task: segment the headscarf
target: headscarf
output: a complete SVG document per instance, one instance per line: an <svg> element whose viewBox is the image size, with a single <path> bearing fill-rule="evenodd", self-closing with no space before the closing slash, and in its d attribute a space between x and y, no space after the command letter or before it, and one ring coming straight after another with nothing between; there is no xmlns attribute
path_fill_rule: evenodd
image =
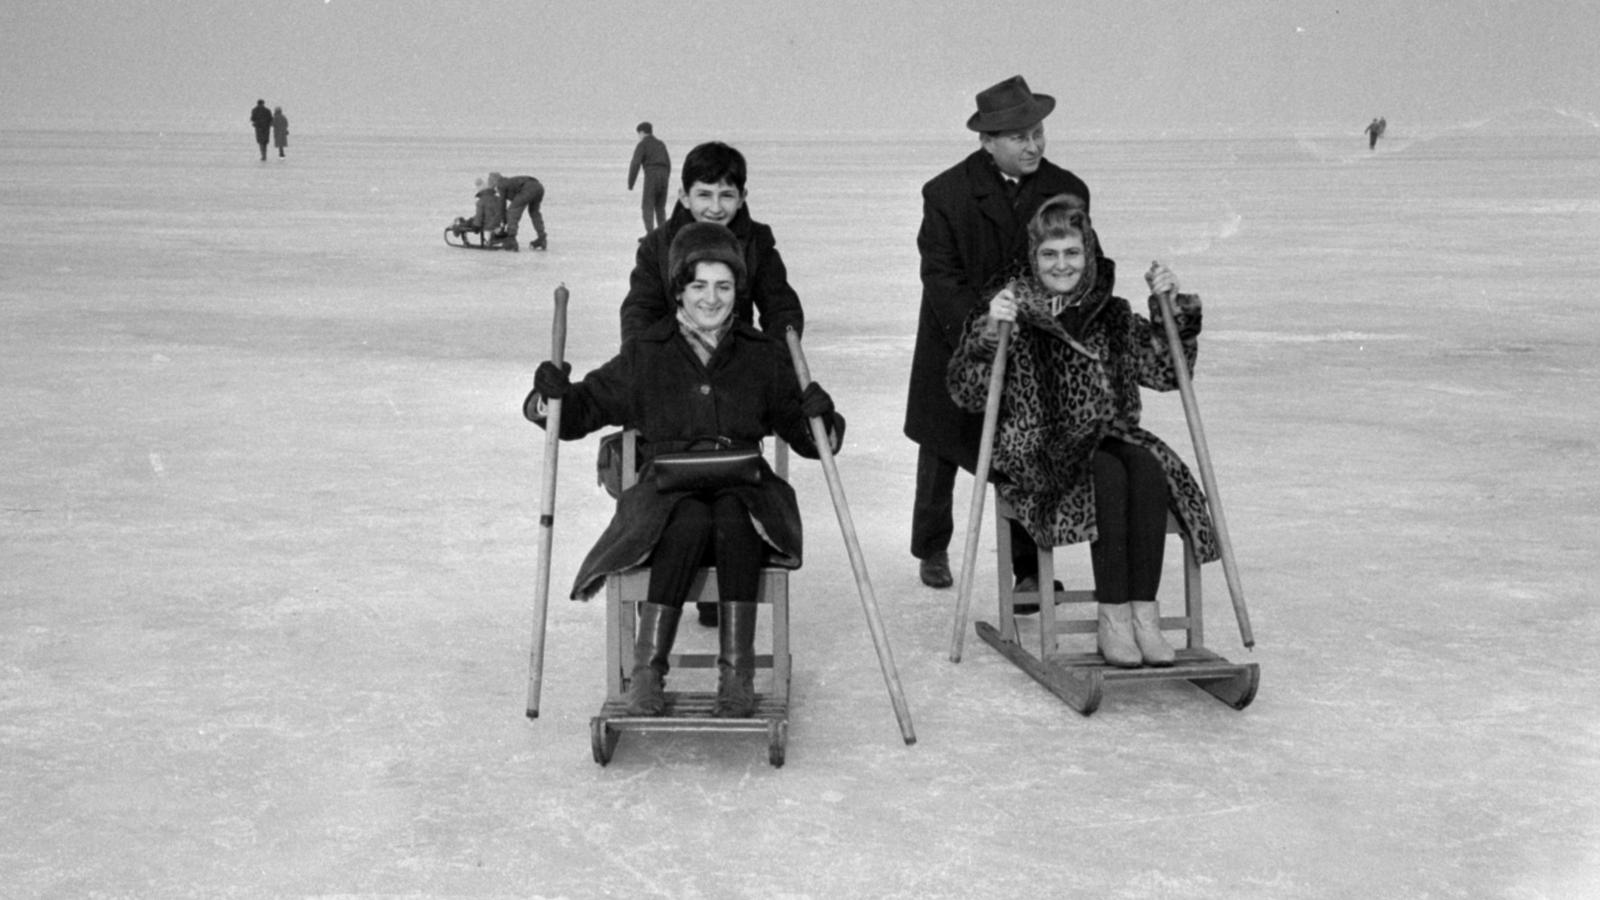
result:
<svg viewBox="0 0 1600 900"><path fill-rule="evenodd" d="M1038 291L1028 293L1052 299L1048 314L1053 317L1059 315L1062 309L1085 306L1085 301L1097 288L1100 251L1098 240L1087 211L1082 208L1082 201L1074 195L1060 194L1045 200L1028 224L1029 248L1029 275ZM1038 248L1046 241L1066 236L1074 232L1083 238L1084 265L1077 283L1063 295L1053 295L1045 288L1038 276L1036 257Z"/></svg>

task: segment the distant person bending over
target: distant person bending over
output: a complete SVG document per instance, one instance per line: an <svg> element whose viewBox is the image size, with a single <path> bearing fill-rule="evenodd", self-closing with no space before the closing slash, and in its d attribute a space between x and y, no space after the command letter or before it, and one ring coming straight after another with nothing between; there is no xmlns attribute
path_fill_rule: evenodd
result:
<svg viewBox="0 0 1600 900"><path fill-rule="evenodd" d="M1156 599L1162 571L1169 508L1191 540L1196 559L1205 563L1220 556L1203 494L1176 453L1140 425L1140 386L1165 392L1178 388L1176 365L1194 366L1202 308L1198 296L1176 294L1175 311L1185 359L1175 361L1162 329L1156 295L1179 290L1175 276L1157 263L1145 277L1152 292L1148 321L1097 279L1097 239L1075 195L1046 200L1027 227L1032 271L1004 287L968 318L948 367L948 389L957 406L974 413L984 411L1001 322L1014 322L992 455L996 487L1038 547L1089 542L1098 610L1098 647L1106 662L1117 667L1172 666L1176 655L1161 633Z"/></svg>
<svg viewBox="0 0 1600 900"><path fill-rule="evenodd" d="M281 106L274 108L272 119L272 131L273 141L280 158L284 158L289 135L289 124Z"/></svg>
<svg viewBox="0 0 1600 900"><path fill-rule="evenodd" d="M520 220L525 210L536 234L536 239L530 243L530 249L542 250L547 249L547 239L544 221L540 210L545 193L544 186L533 176L520 176L506 177L497 172L491 172L489 178L490 184L497 189L506 202L505 231L506 238L511 244L516 245Z"/></svg>
<svg viewBox="0 0 1600 900"><path fill-rule="evenodd" d="M671 218L641 239L630 281L630 289L620 308L621 335L624 346L657 323L676 314L669 249L677 234L697 221L725 226L736 236L746 275L740 279L732 315L739 323L758 324L763 332L783 343L785 330L792 327L798 336L804 332L804 315L798 295L788 282L787 272L770 227L752 219L746 204L746 161L738 150L722 142L708 142L694 147L684 159L681 174L682 189ZM717 624L717 606L709 603L696 606L699 624L709 627Z"/></svg>
<svg viewBox="0 0 1600 900"><path fill-rule="evenodd" d="M630 191L634 188L638 176L642 170L644 177L641 198L642 217L646 234L666 222L666 212L671 166L670 157L664 143L653 135L653 126L649 121L639 122L636 131L638 141L630 165L627 184Z"/></svg>
<svg viewBox="0 0 1600 900"><path fill-rule="evenodd" d="M802 560L800 512L792 488L758 456L746 470L715 484L673 485L661 453L684 451L710 435L738 448L754 447L774 432L806 458L818 457L807 419L820 416L835 452L840 448L845 424L826 392L814 383L801 390L784 346L733 317L737 288L747 275L737 239L722 225L695 222L680 230L669 250L675 313L654 323L611 360L571 385L568 365L541 362L524 405L525 417L544 426L546 399L563 399L559 438L570 441L611 425L639 430L645 464L637 484L620 493L615 515L580 567L571 596L583 600L599 590L606 576L648 563L651 575L645 604L641 604L627 704L629 714L655 716L664 711L663 684L683 605L698 567L714 563L720 600L717 717L749 717L754 711L755 630L760 569L771 552L778 555L774 564L796 569Z"/></svg>
<svg viewBox="0 0 1600 900"><path fill-rule="evenodd" d="M251 110L250 119L255 132L255 137L259 149L261 162L267 160L267 149L270 138L273 121L273 114L267 107L264 99L258 99L256 106Z"/></svg>

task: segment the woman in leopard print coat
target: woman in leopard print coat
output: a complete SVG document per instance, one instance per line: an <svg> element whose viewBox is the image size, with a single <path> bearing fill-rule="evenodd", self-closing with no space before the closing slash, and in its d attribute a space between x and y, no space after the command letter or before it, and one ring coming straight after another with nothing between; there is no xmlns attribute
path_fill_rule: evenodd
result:
<svg viewBox="0 0 1600 900"><path fill-rule="evenodd" d="M1086 214L1059 198L1045 202L1029 225L1031 272L1014 280L971 315L948 369L947 384L957 405L975 413L984 410L1000 321L1014 321L993 454L993 478L999 492L1040 547L1090 541L1100 613L1101 652L1114 665L1171 664L1174 653L1159 633L1155 600L1164 550L1167 511L1174 513L1202 563L1220 557L1203 492L1173 449L1140 425L1140 387L1170 392L1178 387L1172 357L1153 295L1150 319L1135 314L1127 301L1096 288L1097 240ZM1176 316L1187 366L1194 366L1202 313L1197 295L1177 295ZM1146 277L1153 291L1177 290L1173 274L1158 263Z"/></svg>

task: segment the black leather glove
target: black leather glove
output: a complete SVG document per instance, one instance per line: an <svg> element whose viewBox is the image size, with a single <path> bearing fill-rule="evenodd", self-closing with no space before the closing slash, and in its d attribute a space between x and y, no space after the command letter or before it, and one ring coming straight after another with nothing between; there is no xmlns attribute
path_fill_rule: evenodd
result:
<svg viewBox="0 0 1600 900"><path fill-rule="evenodd" d="M571 364L563 362L559 367L552 361L547 360L537 367L534 377L534 390L548 400L556 400L565 396L571 390L570 372Z"/></svg>
<svg viewBox="0 0 1600 900"><path fill-rule="evenodd" d="M1200 334L1202 309L1199 297L1195 295L1174 295L1172 299L1175 316L1174 321L1178 329L1180 340L1188 341L1194 339ZM1151 324L1164 339L1165 327L1159 301L1153 294L1149 302Z"/></svg>
<svg viewBox="0 0 1600 900"><path fill-rule="evenodd" d="M801 411L807 419L820 417L824 418L824 424L827 424L827 417L834 412L835 408L831 396L815 382L811 382L801 393Z"/></svg>
<svg viewBox="0 0 1600 900"><path fill-rule="evenodd" d="M846 421L842 415L835 411L831 413L828 418L824 420L825 429L832 437L832 450L836 453L842 449L846 426Z"/></svg>

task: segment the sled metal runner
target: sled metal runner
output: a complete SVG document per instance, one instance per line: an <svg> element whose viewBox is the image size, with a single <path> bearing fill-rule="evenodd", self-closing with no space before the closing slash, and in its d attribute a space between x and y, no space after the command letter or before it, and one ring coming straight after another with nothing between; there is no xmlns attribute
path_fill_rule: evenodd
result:
<svg viewBox="0 0 1600 900"><path fill-rule="evenodd" d="M1010 509L997 495L996 514L999 607L998 626L980 620L974 626L979 637L1078 712L1088 717L1098 709L1107 683L1185 680L1238 711L1252 703L1259 684L1259 664L1234 663L1205 647L1200 566L1175 519L1169 515L1168 532L1183 537L1184 615L1160 617L1163 632L1182 631L1175 664L1169 667L1120 668L1107 664L1097 652L1073 652L1063 646L1062 636L1088 635L1090 647L1097 629L1096 602L1093 590L1057 590L1054 603L1042 603L1039 592L1013 592L1010 580ZM1016 611L1019 604L1039 611L1027 616L1037 620L1037 653L1027 648ZM1054 554L1050 548L1040 547L1038 584L1049 585L1055 580ZM1075 604L1088 606L1089 617L1067 615Z"/></svg>
<svg viewBox="0 0 1600 900"><path fill-rule="evenodd" d="M518 249L514 241L507 243L502 239L496 239L493 233L486 234L484 230L461 220L444 227L443 234L446 245L459 248L482 250L510 250L514 251Z"/></svg>
<svg viewBox="0 0 1600 900"><path fill-rule="evenodd" d="M754 734L766 737L769 763L776 768L784 765L788 732L792 658L789 645L789 569L773 566L762 567L755 602L762 607L760 616L770 627L770 652L756 654L757 709L749 718L718 718L713 714L716 690L665 690L666 709L658 716L635 716L626 712L636 636L637 607L647 599L650 571L646 566L606 578L607 697L590 723L592 751L596 764L608 765L623 733L678 732L714 733L724 735ZM718 603L715 567L701 567L692 581L685 604L685 620L680 626L677 644L681 647L695 640L684 632L698 627L692 623L694 603ZM687 682L717 670L717 652L673 652L669 658L668 682ZM622 484L632 486L637 468L636 434L625 431L622 443ZM782 475L787 469L787 446L779 441L774 468Z"/></svg>

